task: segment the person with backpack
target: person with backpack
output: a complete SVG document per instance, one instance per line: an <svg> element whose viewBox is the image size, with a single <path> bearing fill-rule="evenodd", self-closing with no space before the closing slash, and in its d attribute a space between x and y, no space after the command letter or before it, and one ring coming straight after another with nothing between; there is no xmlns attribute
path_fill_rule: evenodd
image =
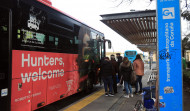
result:
<svg viewBox="0 0 190 111"><path fill-rule="evenodd" d="M124 81L124 87L126 92L126 96L125 94L124 97L129 98L129 93L131 98L132 96L133 98L132 87L131 89L131 84L132 70L133 72L132 68L132 64L127 57L124 57L123 62L121 64L119 69L122 77Z"/></svg>

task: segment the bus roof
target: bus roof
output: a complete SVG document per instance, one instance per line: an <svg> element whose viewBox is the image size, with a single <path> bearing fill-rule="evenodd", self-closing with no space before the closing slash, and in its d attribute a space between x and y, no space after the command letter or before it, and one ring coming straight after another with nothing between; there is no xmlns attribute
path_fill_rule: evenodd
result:
<svg viewBox="0 0 190 111"><path fill-rule="evenodd" d="M83 22L82 22L79 20L64 12L60 10L53 6L52 7L52 3L45 2L48 0L44 1L45 0L38 0L36 1L40 2L45 5L48 6L53 9L56 10L61 13L76 21L79 22L84 25L102 34L101 36L105 35L104 34L96 29L88 25Z"/></svg>
<svg viewBox="0 0 190 111"><path fill-rule="evenodd" d="M124 52L134 51L138 52L135 50L127 50Z"/></svg>

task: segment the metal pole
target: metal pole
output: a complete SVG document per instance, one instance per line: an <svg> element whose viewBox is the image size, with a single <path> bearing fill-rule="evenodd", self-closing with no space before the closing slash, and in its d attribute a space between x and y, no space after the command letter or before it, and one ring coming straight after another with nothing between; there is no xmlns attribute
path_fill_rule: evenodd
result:
<svg viewBox="0 0 190 111"><path fill-rule="evenodd" d="M151 58L151 52L149 52L149 60L150 64L149 62L150 71L151 69L151 61L152 63Z"/></svg>

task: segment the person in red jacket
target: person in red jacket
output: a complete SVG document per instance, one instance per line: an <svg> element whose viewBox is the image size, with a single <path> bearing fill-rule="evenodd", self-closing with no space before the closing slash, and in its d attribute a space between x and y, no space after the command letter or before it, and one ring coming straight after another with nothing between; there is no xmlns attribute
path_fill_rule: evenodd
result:
<svg viewBox="0 0 190 111"><path fill-rule="evenodd" d="M140 89L139 93L143 93L142 92L142 77L144 74L144 63L141 58L139 54L137 54L136 57L135 61L133 63L133 67L136 74L136 81L135 94L137 94L138 92L138 83L140 87Z"/></svg>

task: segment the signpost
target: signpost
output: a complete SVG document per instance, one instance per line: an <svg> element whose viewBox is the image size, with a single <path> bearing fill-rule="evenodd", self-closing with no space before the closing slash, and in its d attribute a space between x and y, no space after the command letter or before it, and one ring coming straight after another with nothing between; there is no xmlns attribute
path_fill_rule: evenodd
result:
<svg viewBox="0 0 190 111"><path fill-rule="evenodd" d="M183 110L183 106L182 97L183 99L182 92L182 61L181 52L182 54L181 47L181 35L180 14L180 0L157 0L157 14L158 44L159 64L159 91L160 111L181 111Z"/></svg>

